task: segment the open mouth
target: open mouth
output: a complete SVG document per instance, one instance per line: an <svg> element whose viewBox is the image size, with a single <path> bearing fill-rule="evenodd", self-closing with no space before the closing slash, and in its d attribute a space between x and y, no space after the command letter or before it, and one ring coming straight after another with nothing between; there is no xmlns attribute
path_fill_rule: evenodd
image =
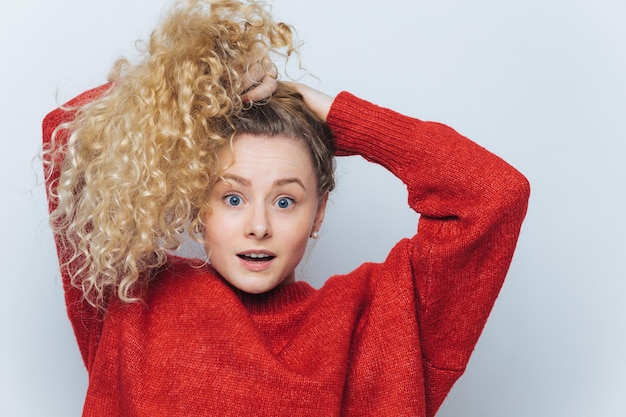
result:
<svg viewBox="0 0 626 417"><path fill-rule="evenodd" d="M242 259L247 261L260 262L266 262L271 260L275 258L275 256L263 253L247 253L245 254L238 254L237 256Z"/></svg>

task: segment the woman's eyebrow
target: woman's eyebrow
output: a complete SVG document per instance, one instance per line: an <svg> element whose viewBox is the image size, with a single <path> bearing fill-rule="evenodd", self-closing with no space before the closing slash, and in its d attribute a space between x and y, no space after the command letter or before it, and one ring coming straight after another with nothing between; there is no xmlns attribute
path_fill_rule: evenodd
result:
<svg viewBox="0 0 626 417"><path fill-rule="evenodd" d="M307 190L302 180L296 177L290 177L278 179L273 182L274 186L280 186L287 185L293 183L298 184L303 190ZM223 180L227 182L230 180L239 184L247 187L251 186L251 180L234 174L226 174L222 176Z"/></svg>
<svg viewBox="0 0 626 417"><path fill-rule="evenodd" d="M298 184L302 189L306 191L306 188L304 184L299 178L295 177L291 177L291 178L278 179L274 181L274 185L276 186L280 186L289 184L294 183Z"/></svg>
<svg viewBox="0 0 626 417"><path fill-rule="evenodd" d="M249 186L251 185L251 181L243 177L237 175L231 174L226 174L222 176L222 178L225 182L229 182L227 181L230 180L244 186Z"/></svg>

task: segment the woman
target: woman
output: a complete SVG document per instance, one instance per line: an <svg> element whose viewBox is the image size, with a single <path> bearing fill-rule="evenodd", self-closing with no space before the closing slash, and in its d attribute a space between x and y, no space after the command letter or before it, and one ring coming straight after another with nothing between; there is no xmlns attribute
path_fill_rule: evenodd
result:
<svg viewBox="0 0 626 417"><path fill-rule="evenodd" d="M147 58L113 75L111 83L86 93L48 115L43 124L52 217L65 286L68 311L90 377L83 415L323 415L432 416L465 368L507 272L526 209L529 190L527 181L515 169L445 125L417 120L374 105L345 92L333 98L300 84L280 83L268 56L276 50L293 52L290 27L274 23L259 4L225 1L199 2L179 3L152 37ZM319 291L294 277L309 238L317 238L334 180L332 155L360 155L387 168L407 185L411 207L421 214L416 236L398 242L383 264L366 263L348 275L331 277ZM186 231L204 244L208 261L178 258L170 254L183 240Z"/></svg>

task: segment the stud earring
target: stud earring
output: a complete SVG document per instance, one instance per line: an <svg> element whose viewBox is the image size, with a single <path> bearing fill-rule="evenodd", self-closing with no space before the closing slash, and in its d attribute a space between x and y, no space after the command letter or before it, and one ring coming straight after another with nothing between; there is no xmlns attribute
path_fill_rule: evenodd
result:
<svg viewBox="0 0 626 417"><path fill-rule="evenodd" d="M312 232L310 237L313 239L318 239L319 237L319 232L315 231Z"/></svg>

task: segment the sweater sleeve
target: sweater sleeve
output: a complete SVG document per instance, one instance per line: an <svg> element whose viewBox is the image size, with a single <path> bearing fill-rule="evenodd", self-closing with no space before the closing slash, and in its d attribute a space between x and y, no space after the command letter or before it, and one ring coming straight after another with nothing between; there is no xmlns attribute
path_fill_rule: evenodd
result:
<svg viewBox="0 0 626 417"><path fill-rule="evenodd" d="M433 416L454 383L463 372L495 301L509 267L526 210L530 189L525 177L504 161L445 125L417 120L374 105L343 91L334 101L327 121L335 137L338 155L360 155L372 162L380 164L402 180L407 187L409 204L420 216L417 234L400 247L407 253L406 257L390 257L394 262L404 258L410 265L424 376L427 415Z"/></svg>
<svg viewBox="0 0 626 417"><path fill-rule="evenodd" d="M79 107L93 100L104 93L110 85L106 84L94 89L86 91L74 98L64 105L52 111L44 117L42 128L43 133L44 169L49 210L51 212L57 207L56 191L61 172L65 147L69 138L69 133L67 129L63 129L62 125L73 120ZM62 235L56 233L54 235L61 272L62 279L68 316L71 322L84 363L89 370L92 357L90 355L97 344L101 322L101 315L89 304L83 300L82 291L71 284L70 279L70 269L73 265L65 265L71 254L69 245Z"/></svg>

